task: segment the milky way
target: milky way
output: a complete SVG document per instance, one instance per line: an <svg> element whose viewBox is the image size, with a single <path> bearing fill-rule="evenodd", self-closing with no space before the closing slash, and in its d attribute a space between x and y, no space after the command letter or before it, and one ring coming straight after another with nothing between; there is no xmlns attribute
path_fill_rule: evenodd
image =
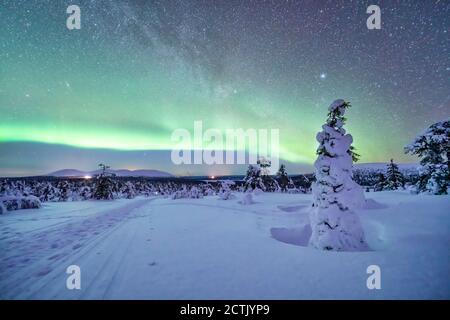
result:
<svg viewBox="0 0 450 320"><path fill-rule="evenodd" d="M202 120L206 128L280 128L281 158L291 170L299 170L298 164L310 165L315 158L315 137L326 117L327 107L335 98L344 98L352 103L347 125L363 162L387 161L391 158L407 162L416 160L403 154L403 146L429 125L450 116L450 3L446 1L383 1L379 3L381 10L381 30L368 30L366 8L373 3L365 1L40 1L6 1L0 6L0 175L28 174L72 166L91 170L108 148L108 162L117 167L151 167L179 173L212 171L201 166L195 169L173 168L169 158L156 154L172 149L171 132L177 128L192 129L194 120ZM76 3L81 9L81 30L66 29L66 7ZM81 158L73 160L77 149Z"/></svg>

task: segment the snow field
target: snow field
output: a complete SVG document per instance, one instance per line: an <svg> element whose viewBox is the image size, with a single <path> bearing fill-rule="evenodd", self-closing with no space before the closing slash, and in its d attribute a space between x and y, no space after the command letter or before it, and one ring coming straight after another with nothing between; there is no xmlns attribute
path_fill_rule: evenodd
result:
<svg viewBox="0 0 450 320"><path fill-rule="evenodd" d="M217 196L209 196L202 199L185 199L139 198L128 200L44 203L42 209L13 211L0 217L0 299L254 299L449 299L450 241L450 196L413 195L399 191L366 193L369 202L366 208L358 211L371 252L326 252L307 247L311 231L308 217L312 196L305 194L263 193L253 197L254 204L242 205L240 195L231 200L219 200ZM81 290L67 290L65 269L73 263L81 267ZM368 266L376 264L381 268L381 290L368 290L366 284Z"/></svg>

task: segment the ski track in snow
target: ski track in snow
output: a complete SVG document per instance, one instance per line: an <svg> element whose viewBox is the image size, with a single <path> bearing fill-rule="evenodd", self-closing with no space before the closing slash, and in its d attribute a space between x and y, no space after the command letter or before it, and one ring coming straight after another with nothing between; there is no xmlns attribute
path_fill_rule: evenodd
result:
<svg viewBox="0 0 450 320"><path fill-rule="evenodd" d="M95 250L98 244L106 240L108 236L115 232L127 221L135 216L135 210L143 206L153 199L141 200L126 202L121 206L114 209L106 209L89 216L80 216L74 217L69 220L37 228L30 232L21 234L17 240L17 235L2 240L2 258L0 262L0 297L5 294L13 296L17 293L27 292L24 288L30 287L30 282L38 282L39 278L47 275L52 276L53 271L69 266L67 261L75 257L80 258L91 253ZM14 276L6 277L10 268L14 268ZM112 250L110 256L118 253Z"/></svg>

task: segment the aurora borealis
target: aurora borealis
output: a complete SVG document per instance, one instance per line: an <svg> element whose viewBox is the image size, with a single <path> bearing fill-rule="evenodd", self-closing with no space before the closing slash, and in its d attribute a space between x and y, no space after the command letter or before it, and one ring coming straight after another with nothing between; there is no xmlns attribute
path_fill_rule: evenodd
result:
<svg viewBox="0 0 450 320"><path fill-rule="evenodd" d="M344 98L352 103L346 127L352 135L362 162L384 162L392 158L399 162L410 162L416 159L403 154L403 147L430 124L448 117L450 113L450 3L446 1L380 1L382 30L368 30L366 25L368 1L142 1L101 1L5 0L0 6L0 176L38 174L63 168L94 169L99 162L106 162L116 168L152 168L179 174L242 173L242 168L175 167L170 161L171 133L178 128L192 129L194 121L201 120L207 127L223 129L248 128L280 128L281 157L292 173L310 165L315 160L316 134L325 120L328 105L336 98ZM66 7L76 3L81 9L81 30L66 29Z"/></svg>

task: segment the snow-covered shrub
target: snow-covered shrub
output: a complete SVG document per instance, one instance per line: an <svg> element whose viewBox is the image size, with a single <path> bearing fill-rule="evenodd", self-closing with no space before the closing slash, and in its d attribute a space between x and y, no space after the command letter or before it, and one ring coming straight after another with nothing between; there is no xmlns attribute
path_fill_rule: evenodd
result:
<svg viewBox="0 0 450 320"><path fill-rule="evenodd" d="M351 146L353 140L351 135L347 134L343 126L345 122L344 114L350 104L340 99L333 102L330 106L326 124L322 126L322 131L317 134L317 139L319 146L317 150L318 158L314 164L316 179L313 185L313 206L310 216L312 232L309 244L317 249L339 251L347 251L366 250L368 247L365 241L364 233L357 214L352 210L356 207L362 207L365 202L363 189L352 180L352 163L354 158Z"/></svg>
<svg viewBox="0 0 450 320"><path fill-rule="evenodd" d="M247 170L246 175L244 179L244 191L251 190L258 188L265 190L263 179L261 175L261 168L258 166L249 165L248 169Z"/></svg>
<svg viewBox="0 0 450 320"><path fill-rule="evenodd" d="M379 173L378 176L378 180L376 184L374 186L374 192L381 191L384 189L386 179L384 174L383 173Z"/></svg>
<svg viewBox="0 0 450 320"><path fill-rule="evenodd" d="M29 195L31 196L6 196L0 197L0 201L2 209L0 210L10 211L14 210L27 209L32 209L39 208L41 207L41 203L39 199L35 196Z"/></svg>
<svg viewBox="0 0 450 320"><path fill-rule="evenodd" d="M204 195L207 196L211 196L215 195L215 193L212 187L208 184L207 184L204 190Z"/></svg>
<svg viewBox="0 0 450 320"><path fill-rule="evenodd" d="M7 211L18 210L20 210L22 205L21 196L5 196L0 198L0 202L5 206Z"/></svg>
<svg viewBox="0 0 450 320"><path fill-rule="evenodd" d="M43 187L39 196L40 200L44 202L52 202L59 201L59 190L57 190L51 183L47 182L44 187Z"/></svg>
<svg viewBox="0 0 450 320"><path fill-rule="evenodd" d="M41 207L41 203L39 199L35 196L29 195L31 196L28 196L22 197L21 202L22 200L21 209L32 209L39 208Z"/></svg>
<svg viewBox="0 0 450 320"><path fill-rule="evenodd" d="M79 196L81 200L87 200L92 198L92 191L90 187L88 186L82 186L79 191Z"/></svg>
<svg viewBox="0 0 450 320"><path fill-rule="evenodd" d="M290 194L302 193L306 193L306 192L303 187L300 186L297 188L294 183L292 179L290 177L288 183L288 184L286 188L286 192Z"/></svg>
<svg viewBox="0 0 450 320"><path fill-rule="evenodd" d="M221 182L221 186L219 192L219 198L223 200L227 200L232 199L235 197L231 189L231 186L235 184L233 181L229 180L225 180Z"/></svg>
<svg viewBox="0 0 450 320"><path fill-rule="evenodd" d="M71 197L71 189L69 183L66 181L60 181L62 182L58 183L57 188L59 191L59 201L68 201L72 200Z"/></svg>
<svg viewBox="0 0 450 320"><path fill-rule="evenodd" d="M174 199L179 199L186 198L187 196L186 192L185 192L182 190L178 190L174 192L173 192L171 196L171 199L176 200Z"/></svg>
<svg viewBox="0 0 450 320"><path fill-rule="evenodd" d="M120 191L121 194L123 198L130 199L134 199L132 198L136 197L136 191L134 185L129 181L127 181L122 187Z"/></svg>
<svg viewBox="0 0 450 320"><path fill-rule="evenodd" d="M182 191L180 190L178 190L171 194L171 199L174 200L183 198L186 196L184 196Z"/></svg>
<svg viewBox="0 0 450 320"><path fill-rule="evenodd" d="M184 198L188 198L190 195L189 191L187 190L187 186L185 185L183 185L180 190L176 190L176 191L172 193L171 197L173 200L178 199Z"/></svg>
<svg viewBox="0 0 450 320"><path fill-rule="evenodd" d="M109 200L114 199L114 184L111 178L107 176L98 176L94 185L94 191L93 195L95 199L100 200Z"/></svg>
<svg viewBox="0 0 450 320"><path fill-rule="evenodd" d="M421 159L420 163L421 165L419 172L419 180L416 185L418 192L422 192L434 194L448 194L448 190L450 186L450 173L449 169L450 155L450 120L446 120L432 125L422 134L416 137L414 141L409 145L405 147L405 152L410 154L419 156Z"/></svg>
<svg viewBox="0 0 450 320"><path fill-rule="evenodd" d="M252 190L256 188L260 188L264 191L270 192L274 192L281 189L278 183L274 178L269 175L271 162L263 157L262 157L257 161L257 165L249 165L244 180L244 192L248 190Z"/></svg>
<svg viewBox="0 0 450 320"><path fill-rule="evenodd" d="M192 186L189 192L189 198L197 199L202 198L203 198L203 194L200 191L196 186Z"/></svg>

